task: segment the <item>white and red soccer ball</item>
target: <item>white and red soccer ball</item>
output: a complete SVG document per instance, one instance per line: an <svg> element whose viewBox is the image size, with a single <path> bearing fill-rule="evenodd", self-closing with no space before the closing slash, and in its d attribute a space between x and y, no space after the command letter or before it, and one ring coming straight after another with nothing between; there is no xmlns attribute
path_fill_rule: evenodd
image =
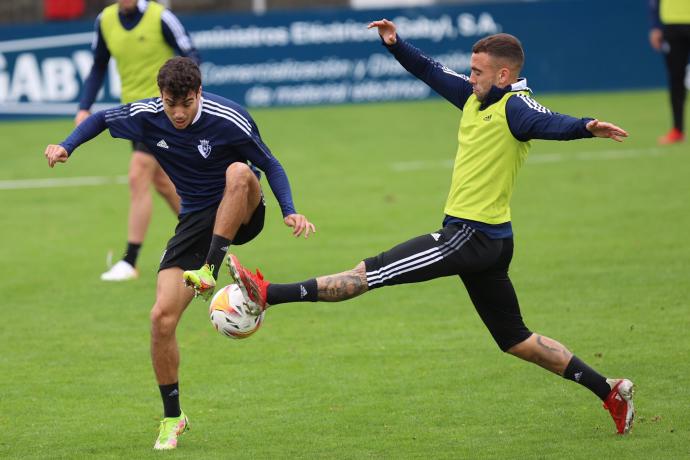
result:
<svg viewBox="0 0 690 460"><path fill-rule="evenodd" d="M237 339L243 339L249 337L258 330L262 323L264 318L265 312L257 316L252 314L247 305L248 300L246 300L237 284L230 284L217 291L210 302L209 311L211 322L218 332L230 338Z"/></svg>

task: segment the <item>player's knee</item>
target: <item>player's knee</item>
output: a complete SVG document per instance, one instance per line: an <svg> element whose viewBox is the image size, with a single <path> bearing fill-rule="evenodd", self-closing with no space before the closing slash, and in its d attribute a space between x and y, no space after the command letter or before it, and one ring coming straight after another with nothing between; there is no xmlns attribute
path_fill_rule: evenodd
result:
<svg viewBox="0 0 690 460"><path fill-rule="evenodd" d="M251 169L246 163L238 162L234 162L227 167L226 172L226 180L248 181L254 174Z"/></svg>
<svg viewBox="0 0 690 460"><path fill-rule="evenodd" d="M365 280L364 281L366 285L366 268L365 263L361 261L351 270L361 279Z"/></svg>
<svg viewBox="0 0 690 460"><path fill-rule="evenodd" d="M250 188L251 181L257 178L247 164L238 162L235 162L228 166L226 170L226 191L233 192L246 191Z"/></svg>
<svg viewBox="0 0 690 460"><path fill-rule="evenodd" d="M130 186L149 186L153 180L154 175L157 164L155 159L149 155L141 153L134 153L130 162L128 174Z"/></svg>
<svg viewBox="0 0 690 460"><path fill-rule="evenodd" d="M151 178L146 171L139 168L130 168L128 176L128 180L130 188L133 194L138 194L147 192L148 188L151 183Z"/></svg>

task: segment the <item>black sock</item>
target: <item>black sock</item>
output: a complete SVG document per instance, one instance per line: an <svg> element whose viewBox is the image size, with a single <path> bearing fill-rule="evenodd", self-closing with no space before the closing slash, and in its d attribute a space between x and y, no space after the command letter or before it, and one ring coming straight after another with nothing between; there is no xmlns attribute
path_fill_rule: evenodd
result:
<svg viewBox="0 0 690 460"><path fill-rule="evenodd" d="M296 302L302 302L307 301L314 302L318 301L317 279L313 278L300 283L286 284L270 284L267 289L267 303L270 305L275 305L283 303Z"/></svg>
<svg viewBox="0 0 690 460"><path fill-rule="evenodd" d="M219 235L214 234L212 238L208 254L206 259L206 263L213 266L213 276L217 280L220 267L232 241Z"/></svg>
<svg viewBox="0 0 690 460"><path fill-rule="evenodd" d="M611 391L611 388L604 377L591 368L577 357L573 355L569 363L564 372L563 377L576 382L586 387L598 396L603 402Z"/></svg>
<svg viewBox="0 0 690 460"><path fill-rule="evenodd" d="M181 411L179 401L179 393L178 382L166 385L159 385L159 388L163 402L164 408L164 417L180 417Z"/></svg>
<svg viewBox="0 0 690 460"><path fill-rule="evenodd" d="M123 260L130 264L131 266L135 267L141 245L141 243L136 243L128 242L126 251L123 256Z"/></svg>

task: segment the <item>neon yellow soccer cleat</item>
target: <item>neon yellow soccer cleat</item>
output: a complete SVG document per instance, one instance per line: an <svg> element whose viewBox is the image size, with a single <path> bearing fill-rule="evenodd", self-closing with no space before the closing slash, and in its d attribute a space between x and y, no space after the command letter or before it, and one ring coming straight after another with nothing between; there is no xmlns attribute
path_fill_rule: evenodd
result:
<svg viewBox="0 0 690 460"><path fill-rule="evenodd" d="M154 446L154 450L168 450L175 449L177 446L178 436L189 430L189 422L183 411L179 417L169 417L161 419L160 426L159 435Z"/></svg>
<svg viewBox="0 0 690 460"><path fill-rule="evenodd" d="M200 296L205 300L209 300L212 296L216 286L216 281L213 276L213 267L206 264L198 270L188 270L183 273L184 284L193 289L195 293L195 298Z"/></svg>

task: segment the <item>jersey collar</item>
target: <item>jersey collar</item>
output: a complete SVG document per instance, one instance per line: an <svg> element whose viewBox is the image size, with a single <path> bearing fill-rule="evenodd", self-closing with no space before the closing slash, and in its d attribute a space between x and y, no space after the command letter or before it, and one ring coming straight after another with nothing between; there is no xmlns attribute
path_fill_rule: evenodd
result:
<svg viewBox="0 0 690 460"><path fill-rule="evenodd" d="M531 89L527 86L527 82L526 78L519 78L518 81L504 88L500 88L496 86L492 86L487 96L481 104L479 110L483 110L502 99L508 92L525 91L531 92Z"/></svg>
<svg viewBox="0 0 690 460"><path fill-rule="evenodd" d="M520 77L517 82L510 85L510 90L508 91L527 91L532 92L530 88L527 85L527 80L528 79Z"/></svg>
<svg viewBox="0 0 690 460"><path fill-rule="evenodd" d="M199 100L199 104L197 112L193 120L190 125L190 126L193 125L200 119L203 107L203 100L204 102L203 96L200 96Z"/></svg>

